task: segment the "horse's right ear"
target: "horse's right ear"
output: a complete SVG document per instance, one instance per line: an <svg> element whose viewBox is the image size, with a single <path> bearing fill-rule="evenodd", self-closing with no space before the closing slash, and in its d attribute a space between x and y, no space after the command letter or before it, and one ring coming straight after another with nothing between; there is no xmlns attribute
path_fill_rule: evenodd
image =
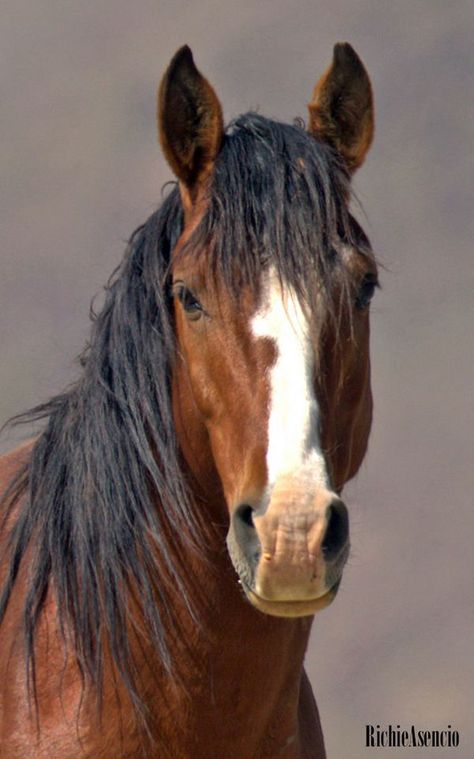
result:
<svg viewBox="0 0 474 759"><path fill-rule="evenodd" d="M211 172L222 142L224 133L222 110L220 103L212 87L195 66L191 50L187 45L177 51L170 63L161 82L158 95L158 127L159 137L166 159L179 181L184 203L192 205L197 199L200 187Z"/></svg>

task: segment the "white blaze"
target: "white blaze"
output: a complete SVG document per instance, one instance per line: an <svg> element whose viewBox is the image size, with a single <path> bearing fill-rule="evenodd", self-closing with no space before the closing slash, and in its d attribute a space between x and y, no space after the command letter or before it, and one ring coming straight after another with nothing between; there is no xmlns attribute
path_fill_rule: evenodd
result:
<svg viewBox="0 0 474 759"><path fill-rule="evenodd" d="M318 431L319 410L314 388L314 351L311 343L308 322L295 293L288 286L282 290L277 274L271 269L264 287L262 302L252 321L252 331L255 336L274 340L277 353L276 361L270 371L270 382L271 386L267 460L268 476L268 485L271 489L280 476L298 471L312 483L329 484L325 461L321 450Z"/></svg>

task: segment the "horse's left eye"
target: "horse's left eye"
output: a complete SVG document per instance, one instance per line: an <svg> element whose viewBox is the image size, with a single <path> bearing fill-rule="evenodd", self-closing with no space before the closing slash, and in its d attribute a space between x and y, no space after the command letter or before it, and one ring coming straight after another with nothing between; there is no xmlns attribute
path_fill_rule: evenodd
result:
<svg viewBox="0 0 474 759"><path fill-rule="evenodd" d="M356 306L360 311L368 307L373 297L375 290L378 285L377 279L375 275L371 273L367 273L363 279L359 287L356 297Z"/></svg>

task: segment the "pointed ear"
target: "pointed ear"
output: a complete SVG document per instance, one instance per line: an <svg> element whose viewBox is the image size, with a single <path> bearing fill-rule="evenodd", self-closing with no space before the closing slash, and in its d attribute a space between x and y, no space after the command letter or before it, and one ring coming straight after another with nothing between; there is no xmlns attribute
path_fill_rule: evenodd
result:
<svg viewBox="0 0 474 759"><path fill-rule="evenodd" d="M174 55L160 84L158 95L158 129L160 142L167 161L180 183L181 192L193 203L197 197L199 188L206 177L210 174L222 142L224 131L221 105L212 87L195 66L191 50L188 46L184 46Z"/></svg>
<svg viewBox="0 0 474 759"><path fill-rule="evenodd" d="M310 132L336 149L344 158L350 172L353 173L363 162L373 138L374 128L374 115L372 90L369 78L364 66L357 54L348 43L338 43L334 47L332 64L316 85L311 103L308 105L310 118L309 127Z"/></svg>

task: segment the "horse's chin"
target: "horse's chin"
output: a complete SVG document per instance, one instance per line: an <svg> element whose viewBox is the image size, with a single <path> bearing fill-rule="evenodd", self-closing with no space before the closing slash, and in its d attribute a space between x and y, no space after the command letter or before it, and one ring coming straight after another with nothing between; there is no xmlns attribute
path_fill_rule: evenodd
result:
<svg viewBox="0 0 474 759"><path fill-rule="evenodd" d="M310 616L323 609L333 602L339 588L340 580L331 588L318 598L301 600L271 600L265 599L258 595L242 582L242 584L246 597L255 608L264 613L272 616L292 618Z"/></svg>

